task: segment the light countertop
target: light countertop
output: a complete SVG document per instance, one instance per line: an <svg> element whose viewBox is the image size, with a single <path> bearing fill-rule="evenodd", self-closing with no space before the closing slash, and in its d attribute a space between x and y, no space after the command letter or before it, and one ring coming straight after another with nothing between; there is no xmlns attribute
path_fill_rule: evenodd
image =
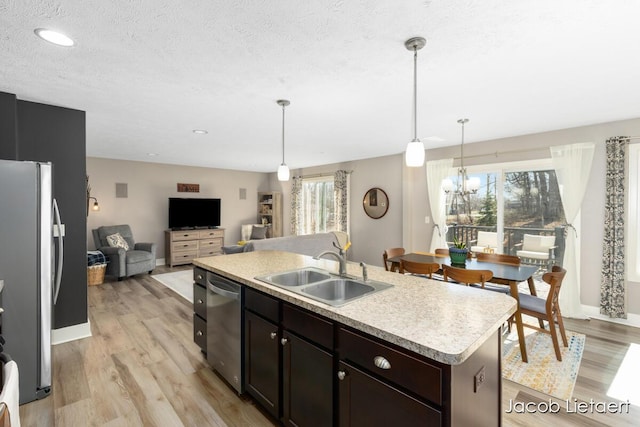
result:
<svg viewBox="0 0 640 427"><path fill-rule="evenodd" d="M338 262L328 259L315 260L311 257L280 251L256 251L243 253L194 259L193 264L331 319L440 362L452 365L461 364L505 322L516 311L516 300L507 295L459 285L389 272L380 267L368 266L368 279L394 284L394 287L357 299L340 307L334 307L260 281L253 277L310 266L326 269L335 274L338 270ZM361 278L362 270L358 264L350 262L347 266L348 274Z"/></svg>

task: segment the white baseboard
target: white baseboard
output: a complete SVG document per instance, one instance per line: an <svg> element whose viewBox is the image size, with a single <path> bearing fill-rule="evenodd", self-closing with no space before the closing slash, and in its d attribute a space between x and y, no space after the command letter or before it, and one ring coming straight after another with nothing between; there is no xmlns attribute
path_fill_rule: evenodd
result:
<svg viewBox="0 0 640 427"><path fill-rule="evenodd" d="M87 321L86 323L74 325L65 328L53 329L51 335L52 345L62 344L63 343L93 336L91 335L90 321Z"/></svg>
<svg viewBox="0 0 640 427"><path fill-rule="evenodd" d="M591 318L601 320L607 321L628 326L636 327L640 328L640 315L634 314L627 314L627 319L623 319L611 318L605 315L600 314L600 308L592 306L582 305L582 307L584 314Z"/></svg>

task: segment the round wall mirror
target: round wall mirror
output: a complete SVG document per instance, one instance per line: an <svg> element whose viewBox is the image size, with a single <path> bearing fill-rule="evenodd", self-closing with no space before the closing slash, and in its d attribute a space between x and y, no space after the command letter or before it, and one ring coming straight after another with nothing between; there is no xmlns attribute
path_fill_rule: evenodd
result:
<svg viewBox="0 0 640 427"><path fill-rule="evenodd" d="M366 192L363 201L363 206L365 211L368 216L374 219L378 219L382 217L386 214L388 210L389 202L388 197L384 190L377 188L372 188Z"/></svg>

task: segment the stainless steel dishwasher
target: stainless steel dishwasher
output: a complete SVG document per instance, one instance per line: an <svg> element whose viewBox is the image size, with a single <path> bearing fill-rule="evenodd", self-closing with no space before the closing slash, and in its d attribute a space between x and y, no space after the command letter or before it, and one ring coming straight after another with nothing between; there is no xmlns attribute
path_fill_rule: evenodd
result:
<svg viewBox="0 0 640 427"><path fill-rule="evenodd" d="M242 299L243 291L241 285L221 276L211 272L207 272L207 360L211 367L217 371L239 394L243 393L243 372Z"/></svg>

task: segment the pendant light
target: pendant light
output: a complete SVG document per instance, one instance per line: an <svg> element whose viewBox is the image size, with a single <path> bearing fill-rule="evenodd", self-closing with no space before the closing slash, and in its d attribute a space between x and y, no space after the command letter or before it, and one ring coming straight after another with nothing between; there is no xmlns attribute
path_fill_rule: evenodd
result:
<svg viewBox="0 0 640 427"><path fill-rule="evenodd" d="M405 41L405 47L409 50L414 50L414 74L413 97L413 124L414 136L412 141L408 143L405 155L405 162L408 167L422 167L425 160L425 149L424 145L417 137L417 51L425 46L426 40L421 37L415 37Z"/></svg>
<svg viewBox="0 0 640 427"><path fill-rule="evenodd" d="M476 194L479 189L481 183L477 177L469 178L465 167L464 166L464 155L463 151L464 141L464 130L465 124L470 120L465 118L457 120L457 123L461 124L462 131L461 132L460 157L460 167L458 171L457 183L454 190L454 183L449 179L444 179L442 187L446 194L452 192L456 195L466 196L470 194Z"/></svg>
<svg viewBox="0 0 640 427"><path fill-rule="evenodd" d="M289 105L291 101L285 100L278 100L277 103L278 105L282 106L282 162L278 169L277 174L279 181L288 181L290 176L289 168L285 163L285 107Z"/></svg>

